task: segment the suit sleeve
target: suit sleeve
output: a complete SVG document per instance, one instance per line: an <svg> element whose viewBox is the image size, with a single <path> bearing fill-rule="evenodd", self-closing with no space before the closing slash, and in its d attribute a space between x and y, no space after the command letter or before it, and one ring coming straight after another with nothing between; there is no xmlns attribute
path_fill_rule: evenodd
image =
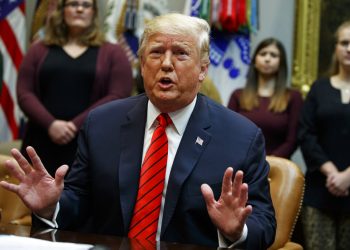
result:
<svg viewBox="0 0 350 250"><path fill-rule="evenodd" d="M90 196L89 184L90 180L88 149L88 141L87 136L89 128L89 117L88 117L78 137L78 148L75 162L73 164L66 178L64 190L60 199L60 210L57 219L58 227L62 229L76 229L82 226L86 221L89 214L90 202L89 198Z"/></svg>
<svg viewBox="0 0 350 250"><path fill-rule="evenodd" d="M270 194L270 189L268 180L269 166L266 160L264 138L259 128L256 133L255 137L252 141L245 160L245 169L243 169L245 175L244 182L248 184L249 193L248 194L248 202L253 208L252 214L247 219L246 224L248 228L248 235L246 240L243 244L243 249L267 249L273 242L275 237L276 223L274 210Z"/></svg>

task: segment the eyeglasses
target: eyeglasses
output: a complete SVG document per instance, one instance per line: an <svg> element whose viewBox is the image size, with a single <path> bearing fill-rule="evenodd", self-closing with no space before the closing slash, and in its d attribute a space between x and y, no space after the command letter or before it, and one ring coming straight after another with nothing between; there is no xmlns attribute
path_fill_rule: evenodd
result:
<svg viewBox="0 0 350 250"><path fill-rule="evenodd" d="M72 2L65 3L64 7L65 6L66 7L75 8L75 9L81 6L85 9L87 9L92 8L93 4L94 3L88 2L83 2L81 3L77 1L70 1Z"/></svg>

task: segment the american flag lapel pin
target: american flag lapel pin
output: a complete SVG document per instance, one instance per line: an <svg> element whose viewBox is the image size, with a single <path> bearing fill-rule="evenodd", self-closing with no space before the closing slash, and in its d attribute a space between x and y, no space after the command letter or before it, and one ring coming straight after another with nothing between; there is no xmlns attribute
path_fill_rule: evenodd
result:
<svg viewBox="0 0 350 250"><path fill-rule="evenodd" d="M197 136L195 143L195 144L199 144L201 147L203 144L203 139Z"/></svg>

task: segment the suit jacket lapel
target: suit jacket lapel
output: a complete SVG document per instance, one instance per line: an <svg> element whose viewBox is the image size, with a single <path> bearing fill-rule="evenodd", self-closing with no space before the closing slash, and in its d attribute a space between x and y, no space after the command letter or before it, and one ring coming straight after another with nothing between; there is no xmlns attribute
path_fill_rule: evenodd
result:
<svg viewBox="0 0 350 250"><path fill-rule="evenodd" d="M129 226L133 212L133 209L136 201L142 157L144 134L147 111L147 103L148 99L145 97L127 114L126 121L121 127L120 134L121 135L120 142L122 145L119 166L119 181L120 201L123 219L124 221L124 228L125 232L128 232Z"/></svg>
<svg viewBox="0 0 350 250"><path fill-rule="evenodd" d="M210 127L210 121L208 111L208 106L205 98L198 94L197 102L191 116L181 141L174 160L168 184L167 189L162 222L161 236L163 235L174 213L183 184L192 171L205 147L209 143L211 136L206 130Z"/></svg>

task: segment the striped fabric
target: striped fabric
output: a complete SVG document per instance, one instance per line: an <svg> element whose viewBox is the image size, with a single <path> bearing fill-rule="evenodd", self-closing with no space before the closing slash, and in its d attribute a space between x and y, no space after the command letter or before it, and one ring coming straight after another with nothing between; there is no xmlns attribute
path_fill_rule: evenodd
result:
<svg viewBox="0 0 350 250"><path fill-rule="evenodd" d="M18 138L19 134L19 123L21 115L19 108L17 107L16 90L16 84L18 71L23 58L25 47L26 36L25 27L25 5L24 0L4 0L0 2L0 52L3 58L3 67L2 88L0 98L0 141L9 141Z"/></svg>
<svg viewBox="0 0 350 250"><path fill-rule="evenodd" d="M170 118L167 114L160 114L157 118L159 123L152 136L151 143L144 158L141 170L138 193L133 215L128 235L130 238L145 239L155 243L159 217L166 170L168 151L168 139L165 130L168 125L172 122Z"/></svg>

